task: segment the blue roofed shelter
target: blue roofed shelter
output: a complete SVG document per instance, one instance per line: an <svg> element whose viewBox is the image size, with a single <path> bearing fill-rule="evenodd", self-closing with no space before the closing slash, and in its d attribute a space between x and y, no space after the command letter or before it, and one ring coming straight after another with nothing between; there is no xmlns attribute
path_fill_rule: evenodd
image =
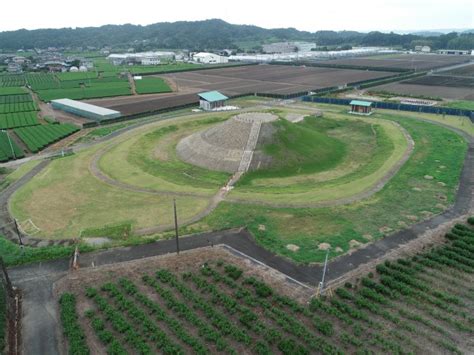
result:
<svg viewBox="0 0 474 355"><path fill-rule="evenodd" d="M230 99L226 96L217 91L210 91L208 92L199 93L198 95L200 99L200 108L206 111L210 111L215 109L217 108L224 107L226 104L226 100Z"/></svg>
<svg viewBox="0 0 474 355"><path fill-rule="evenodd" d="M371 110L372 106L372 102L368 101L354 100L350 101L351 109L350 113L365 115L369 115L373 112Z"/></svg>

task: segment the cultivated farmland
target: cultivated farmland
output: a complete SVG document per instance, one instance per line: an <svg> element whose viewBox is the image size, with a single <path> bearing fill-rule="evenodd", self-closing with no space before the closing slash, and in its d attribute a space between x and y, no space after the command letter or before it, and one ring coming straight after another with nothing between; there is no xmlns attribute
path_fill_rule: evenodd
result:
<svg viewBox="0 0 474 355"><path fill-rule="evenodd" d="M290 94L346 84L360 81L387 77L395 74L390 72L325 68L277 65L251 65L228 68L210 69L160 75L179 89L178 93L154 97L140 98L135 97L104 100L92 100L91 103L99 104L126 114L133 114L143 112L149 112L187 104L198 103L196 93L208 90L219 90L228 96L239 95L249 93Z"/></svg>
<svg viewBox="0 0 474 355"><path fill-rule="evenodd" d="M394 54L396 55L386 55L366 57L339 59L332 60L323 62L323 63L332 64L358 66L362 67L397 68L412 70L426 70L468 62L471 58L468 56L461 56L439 55L429 54L425 55L421 54L414 55Z"/></svg>
<svg viewBox="0 0 474 355"><path fill-rule="evenodd" d="M248 261L235 256L218 247L189 252L177 257L171 255L142 262L107 267L103 270L79 273L69 280L64 278L58 285L65 344L71 353L93 349L96 354L115 353L210 353L301 354L320 353L327 354L350 353L470 353L473 349L470 340L474 334L474 321L472 289L474 270L474 228L458 223L446 237L446 243L410 258L402 258L377 265L376 271L336 289L328 290L325 297L312 297L308 302L308 294L284 281L284 276L267 270L263 271Z"/></svg>
<svg viewBox="0 0 474 355"><path fill-rule="evenodd" d="M136 93L140 94L161 93L171 92L172 91L169 86L162 78L150 77L144 77L140 80L135 80Z"/></svg>
<svg viewBox="0 0 474 355"><path fill-rule="evenodd" d="M0 161L6 161L12 159L13 157L20 158L24 157L24 153L22 151L9 135L9 133L5 132L1 131L3 132L0 132Z"/></svg>
<svg viewBox="0 0 474 355"><path fill-rule="evenodd" d="M30 112L20 112L16 113L0 114L0 129L7 129L19 127L34 126L39 124L36 111Z"/></svg>
<svg viewBox="0 0 474 355"><path fill-rule="evenodd" d="M79 128L71 124L50 124L33 127L18 128L14 130L15 134L23 141L31 152L35 153L49 145L79 130Z"/></svg>

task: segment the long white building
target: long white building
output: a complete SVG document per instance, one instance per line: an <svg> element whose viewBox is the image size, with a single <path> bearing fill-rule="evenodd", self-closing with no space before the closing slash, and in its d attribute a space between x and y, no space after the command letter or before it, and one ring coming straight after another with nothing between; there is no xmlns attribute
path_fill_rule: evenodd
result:
<svg viewBox="0 0 474 355"><path fill-rule="evenodd" d="M250 55L244 54L234 55L229 57L229 61L258 62L287 61L287 62L316 59L326 59L368 55L375 54L380 54L397 53L397 51L385 48L373 47L366 47L362 48L355 48L350 50L332 51L315 51L299 52L285 53L263 54L254 54Z"/></svg>
<svg viewBox="0 0 474 355"><path fill-rule="evenodd" d="M175 52L165 52L162 51L158 52L151 52L129 53L111 54L106 58L110 61L115 65L133 64L152 65L156 65L160 64L162 60L174 60L175 56Z"/></svg>
<svg viewBox="0 0 474 355"><path fill-rule="evenodd" d="M229 58L224 56L216 55L218 54L204 52L200 52L200 53L193 54L192 58L195 62L199 63L208 64L216 64L227 63L229 60Z"/></svg>

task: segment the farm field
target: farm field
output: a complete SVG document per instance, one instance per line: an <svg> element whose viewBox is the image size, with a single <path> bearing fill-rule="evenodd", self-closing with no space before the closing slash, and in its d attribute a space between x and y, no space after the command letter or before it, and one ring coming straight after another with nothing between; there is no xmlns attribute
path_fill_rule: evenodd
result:
<svg viewBox="0 0 474 355"><path fill-rule="evenodd" d="M362 67L380 67L397 68L415 70L426 70L468 62L471 58L468 56L456 56L427 54L413 54L409 55L403 54L398 55L374 56L356 58L340 59L331 60L324 63L361 66Z"/></svg>
<svg viewBox="0 0 474 355"><path fill-rule="evenodd" d="M78 127L71 124L49 124L32 127L16 128L14 131L17 136L22 140L31 152L35 153L49 145L79 130Z"/></svg>
<svg viewBox="0 0 474 355"><path fill-rule="evenodd" d="M52 162L41 176L36 177L15 193L10 202L12 214L21 221L31 219L40 230L36 236L51 239L78 236L82 229L100 228L105 225L131 225L131 237L114 239L110 242L115 245L149 238L138 235L149 234L151 238L162 238L172 227L170 204L173 197L177 197L181 228L181 234L247 226L259 244L278 254L302 263L321 262L326 254L320 245L330 244L334 251L330 257L335 257L444 211L453 202L467 145L463 138L447 129L415 119L431 116L424 114L391 112L377 113L369 118L360 119L346 114L346 108L306 104L295 107L278 107L281 115L291 112L309 115L316 109L325 111L320 130L348 143L352 156L345 155L338 166L325 172L313 172L312 182L305 181L304 175L276 176L255 176L243 179L215 209L208 209L216 195L229 178L230 174L211 171L181 162L176 156L175 146L179 140L193 133L219 123L234 114L225 113L184 115L173 120L151 123L81 153ZM393 164L406 149L407 140L402 133L402 127L415 142L414 150L397 173L386 181L382 191L374 190L362 200L347 200L343 206L329 199L322 205L306 199L304 192L310 193L315 184L323 195L326 188L332 189L342 197L351 199L353 195L342 195L343 190L334 188L348 183L370 188L379 179L364 181L365 177L375 174L380 177L387 168L384 163ZM456 118L447 117L444 122L471 133L473 127L467 127ZM295 199L283 204L277 193L279 186L284 193L298 192ZM367 160L371 163L355 166L347 165L348 160L355 162ZM56 197L59 190L67 205L60 203ZM258 182L262 185L261 191L256 192ZM295 245L296 249L290 250L287 245ZM371 124L377 133L374 139ZM274 186L264 186L271 180Z"/></svg>
<svg viewBox="0 0 474 355"><path fill-rule="evenodd" d="M448 75L465 76L470 77L474 76L474 64L469 64L471 65L468 65L457 68L444 71L443 71L439 74Z"/></svg>
<svg viewBox="0 0 474 355"><path fill-rule="evenodd" d="M20 127L33 126L39 125L37 117L37 111L31 111L29 112L19 112L4 114L0 114L0 129L8 129Z"/></svg>
<svg viewBox="0 0 474 355"><path fill-rule="evenodd" d="M178 353L212 353L297 354L376 353L470 353L473 349L474 321L472 288L474 268L474 228L458 223L446 237L446 243L409 258L401 258L379 264L374 272L338 288L327 291L327 296L309 298L309 293L286 281L283 275L255 265L218 247L186 252L178 257L171 255L76 273L74 279L65 277L56 284L57 296L60 307L64 338L63 349L71 353L93 349L98 355L112 352L152 354L158 351Z"/></svg>
<svg viewBox="0 0 474 355"><path fill-rule="evenodd" d="M0 88L0 91L5 90L4 95L0 96L0 129L10 129L20 127L39 125L37 112L38 108L36 104L29 93L28 95L23 88L10 87L8 88Z"/></svg>
<svg viewBox="0 0 474 355"><path fill-rule="evenodd" d="M17 95L25 94L27 93L26 89L25 89L21 87L0 87L0 96Z"/></svg>
<svg viewBox="0 0 474 355"><path fill-rule="evenodd" d="M352 82L387 77L395 73L383 72L335 69L329 68L308 68L292 66L264 65L245 66L174 73L159 75L168 81L174 83L178 88L178 92L173 94L146 98L132 97L128 98L118 98L114 100L91 100L92 103L102 104L108 108L120 111L125 114L133 114L143 112L149 112L172 107L189 104L198 104L196 93L209 90L218 90L228 96L250 93L288 94L308 91L321 88L346 84Z"/></svg>
<svg viewBox="0 0 474 355"><path fill-rule="evenodd" d="M401 96L406 95L411 95L420 97L440 99L463 100L474 100L474 94L472 88L460 87L451 87L427 85L408 84L404 82L400 82L398 83L393 83L372 87L371 90L391 92Z"/></svg>
<svg viewBox="0 0 474 355"><path fill-rule="evenodd" d="M9 160L13 158L20 158L24 157L24 153L22 151L9 135L10 133L2 131L0 134L0 161L3 162Z"/></svg>
<svg viewBox="0 0 474 355"><path fill-rule="evenodd" d="M135 85L137 94L141 94L162 93L170 92L172 91L168 84L164 80L160 78L150 77L144 77L140 80L135 80Z"/></svg>
<svg viewBox="0 0 474 355"><path fill-rule="evenodd" d="M455 87L464 87L474 89L474 78L454 76L440 75L429 75L425 76L412 79L402 82L408 84L421 85L432 86Z"/></svg>

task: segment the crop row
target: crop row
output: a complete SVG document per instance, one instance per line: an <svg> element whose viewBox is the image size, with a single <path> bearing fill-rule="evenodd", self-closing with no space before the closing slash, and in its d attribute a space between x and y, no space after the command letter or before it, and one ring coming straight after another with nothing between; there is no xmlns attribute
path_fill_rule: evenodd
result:
<svg viewBox="0 0 474 355"><path fill-rule="evenodd" d="M30 94L15 94L13 95L8 95L0 96L0 104L11 104L29 102L33 102L32 98Z"/></svg>
<svg viewBox="0 0 474 355"><path fill-rule="evenodd" d="M25 79L23 75L21 74L12 74L10 75L0 75L0 87L11 87L24 86L25 84Z"/></svg>
<svg viewBox="0 0 474 355"><path fill-rule="evenodd" d="M78 317L76 309L76 300L74 295L70 293L63 293L59 301L60 307L60 315L63 333L66 338L69 345L69 353L77 355L86 355L91 354L87 344L85 335L78 321Z"/></svg>
<svg viewBox="0 0 474 355"><path fill-rule="evenodd" d="M14 141L9 137L7 132L0 132L0 161L2 162L7 161L15 157L16 158L20 158L24 157L24 153L22 151Z"/></svg>
<svg viewBox="0 0 474 355"><path fill-rule="evenodd" d="M108 300L101 296L95 288L88 288L86 294L89 298L93 299L99 311L104 314L105 319L109 322L114 330L119 333L124 335L124 339L131 347L135 349L136 353L143 355L147 355L153 353L143 336L140 335L140 332L137 332L134 326L123 314L124 310L115 307L109 304Z"/></svg>
<svg viewBox="0 0 474 355"><path fill-rule="evenodd" d="M138 303L143 305L146 309L152 313L157 321L163 324L174 333L176 337L193 349L193 351L199 354L205 354L209 353L209 349L202 343L200 339L195 337L188 333L181 321L167 314L159 304L140 292L130 280L125 279L121 279L120 284L123 289L128 295L133 296ZM136 306L131 301L126 299L123 294L115 285L111 285L108 290L117 300L124 300L128 307L139 310L136 312L139 317L136 321L144 322L145 313ZM170 348L163 351L166 352L181 351L181 349L176 349L176 346L171 346L171 343L168 339L169 345L163 343L160 349L165 348L163 349ZM160 329L153 324L146 328L153 328ZM163 340L167 340L167 338L164 332L162 335Z"/></svg>
<svg viewBox="0 0 474 355"><path fill-rule="evenodd" d="M21 103L16 103L0 104L0 114L9 113L23 112L32 111L36 111L37 107L35 103L33 102L23 102Z"/></svg>
<svg viewBox="0 0 474 355"><path fill-rule="evenodd" d="M355 284L347 283L328 297L313 298L308 305L301 304L286 296L282 296L270 286L256 277L248 277L236 265L226 265L221 261L205 263L199 270L178 275L163 269L156 272L154 276L144 275L140 286L134 281L122 278L116 283L106 283L99 289L88 289L86 293L95 303L97 309L86 312L93 330L110 354L124 354L131 349L135 353L148 354L153 352L172 353L209 353L215 351L229 353L239 351L263 355L278 352L285 354L394 353L429 352L433 350L455 353L461 352L454 342L462 335L469 336L474 331L474 319L471 308L472 300L465 297L470 291L451 289L450 279L472 279L474 252L474 228L458 225L447 235L448 243L415 257L385 262L377 266L377 274L370 273ZM425 350L424 344L430 344Z"/></svg>
<svg viewBox="0 0 474 355"><path fill-rule="evenodd" d="M42 125L31 127L18 128L14 130L16 135L23 141L31 152L35 153L49 145L79 130L79 128L71 124L52 124Z"/></svg>
<svg viewBox="0 0 474 355"><path fill-rule="evenodd" d="M27 112L21 112L4 114L0 114L0 129L8 129L20 127L23 127L39 125L37 118L37 113L34 111Z"/></svg>

